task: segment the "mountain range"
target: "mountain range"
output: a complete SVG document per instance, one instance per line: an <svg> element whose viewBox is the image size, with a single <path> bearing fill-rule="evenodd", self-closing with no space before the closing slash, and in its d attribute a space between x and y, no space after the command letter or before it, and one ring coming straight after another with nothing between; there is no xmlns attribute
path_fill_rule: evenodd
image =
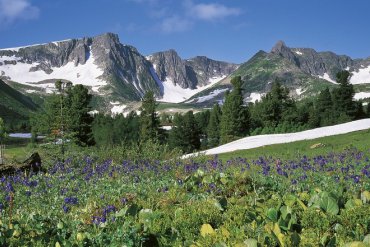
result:
<svg viewBox="0 0 370 247"><path fill-rule="evenodd" d="M359 98L370 97L370 58L364 59L353 59L348 56L336 54L332 52L318 52L309 48L288 48L283 41L277 42L270 52L259 51L249 60L242 64L236 64L213 60L203 56L199 56L188 59L182 59L174 49L144 56L133 46L122 44L116 34L107 33L98 36L66 40L42 44L0 50L0 78L9 86L26 95L46 95L55 91L54 82L59 79L70 81L75 84L82 84L88 87L91 93L95 95L94 109L104 112L121 113L128 111L130 103L140 101L141 97L148 91L153 91L158 101L176 103L188 104L195 107L209 107L216 101L222 101L224 93L231 88L230 80L234 76L241 76L244 82L245 101L255 101L270 89L272 82L277 80L291 89L291 94L298 99L314 95L325 86L336 87L335 76L338 71L349 70L352 74L351 83L355 84L357 92L362 93Z"/></svg>

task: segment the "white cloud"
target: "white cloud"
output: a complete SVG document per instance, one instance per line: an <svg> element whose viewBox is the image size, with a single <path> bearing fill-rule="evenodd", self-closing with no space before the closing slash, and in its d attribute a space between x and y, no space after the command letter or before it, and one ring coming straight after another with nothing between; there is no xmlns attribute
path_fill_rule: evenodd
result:
<svg viewBox="0 0 370 247"><path fill-rule="evenodd" d="M201 21L206 22L212 22L225 19L226 17L239 16L242 12L240 8L230 7L217 3L197 3L192 0L125 0L127 1L134 2L145 6L150 9L149 16L154 19L157 19L156 29L165 33L182 32L190 30L196 23Z"/></svg>
<svg viewBox="0 0 370 247"><path fill-rule="evenodd" d="M238 8L232 8L219 4L193 4L192 2L188 2L188 5L187 3L189 9L190 15L196 18L207 21L212 21L220 19L223 19L230 16L237 16L241 14L241 10Z"/></svg>
<svg viewBox="0 0 370 247"><path fill-rule="evenodd" d="M8 24L13 22L19 19L28 20L37 18L39 15L40 9L35 6L31 4L29 0L0 0L0 24Z"/></svg>
<svg viewBox="0 0 370 247"><path fill-rule="evenodd" d="M160 27L161 31L168 33L178 32L182 32L188 30L192 26L192 22L190 20L176 16L174 16L167 18L163 19Z"/></svg>

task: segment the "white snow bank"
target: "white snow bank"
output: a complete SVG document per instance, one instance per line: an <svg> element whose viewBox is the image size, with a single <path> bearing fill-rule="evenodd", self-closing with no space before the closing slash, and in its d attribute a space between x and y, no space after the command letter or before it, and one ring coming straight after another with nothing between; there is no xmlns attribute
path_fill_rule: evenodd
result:
<svg viewBox="0 0 370 247"><path fill-rule="evenodd" d="M356 100L364 99L366 98L370 98L370 92L362 92L358 93L355 93L354 98Z"/></svg>
<svg viewBox="0 0 370 247"><path fill-rule="evenodd" d="M359 84L370 83L370 66L364 68L360 68L357 72L355 71L352 72L352 76L350 79L351 84Z"/></svg>
<svg viewBox="0 0 370 247"><path fill-rule="evenodd" d="M240 150L250 149L263 146L275 144L286 143L304 140L308 140L328 136L343 134L355 131L370 129L370 119L364 119L347 123L331 126L318 128L310 130L295 133L281 134L275 134L254 136L246 137L224 145L211 149L197 153L186 155L182 157L185 158L190 157L199 154L203 154L210 155L230 152Z"/></svg>
<svg viewBox="0 0 370 247"><path fill-rule="evenodd" d="M247 98L247 102L250 102L255 103L257 101L261 101L262 97L263 95L264 97L264 94L256 93L251 93L249 97Z"/></svg>
<svg viewBox="0 0 370 247"><path fill-rule="evenodd" d="M298 96L299 96L305 91L301 88L297 88L295 91Z"/></svg>
<svg viewBox="0 0 370 247"><path fill-rule="evenodd" d="M222 93L227 91L228 90L230 89L217 89L213 91L208 95L199 97L198 97L189 101L185 102L188 103L195 102L200 103L210 100Z"/></svg>
<svg viewBox="0 0 370 247"><path fill-rule="evenodd" d="M325 73L321 76L317 76L321 79L322 79L326 80L335 84L337 84L337 82L331 79L329 75L327 74L329 73Z"/></svg>
<svg viewBox="0 0 370 247"><path fill-rule="evenodd" d="M188 88L186 89L182 88L178 85L174 85L174 84L171 80L167 78L163 83L162 81L163 89L163 97L162 99L158 99L158 101L164 102L179 103L184 101L188 99L194 95L212 86L226 77L227 76L221 76L219 77L215 77L210 79L208 85L194 89L190 89Z"/></svg>
<svg viewBox="0 0 370 247"><path fill-rule="evenodd" d="M114 105L111 110L111 111L113 115L116 114L120 114L124 112L124 109L128 106L126 105Z"/></svg>
<svg viewBox="0 0 370 247"><path fill-rule="evenodd" d="M150 68L150 72L158 85L161 89L163 93L163 97L161 99L157 99L157 101L163 102L178 103L182 102L190 98L194 95L212 86L226 77L226 75L218 77L214 77L209 79L209 84L205 86L196 88L196 89L183 88L178 85L174 85L174 84L171 79L167 78L166 79L166 80L162 82L158 77L155 71L155 67Z"/></svg>

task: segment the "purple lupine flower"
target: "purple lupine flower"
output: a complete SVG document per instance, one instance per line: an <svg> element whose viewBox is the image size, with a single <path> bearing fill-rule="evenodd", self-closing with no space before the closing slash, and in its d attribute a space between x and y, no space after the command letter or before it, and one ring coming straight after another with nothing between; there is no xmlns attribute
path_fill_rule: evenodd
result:
<svg viewBox="0 0 370 247"><path fill-rule="evenodd" d="M15 191L11 183L9 181L6 185L6 188L5 188L7 192L13 192L14 194Z"/></svg>
<svg viewBox="0 0 370 247"><path fill-rule="evenodd" d="M64 200L65 204L69 204L74 205L78 204L78 198L74 197L66 197Z"/></svg>
<svg viewBox="0 0 370 247"><path fill-rule="evenodd" d="M68 206L64 205L62 207L64 212L67 213L69 212L70 208Z"/></svg>

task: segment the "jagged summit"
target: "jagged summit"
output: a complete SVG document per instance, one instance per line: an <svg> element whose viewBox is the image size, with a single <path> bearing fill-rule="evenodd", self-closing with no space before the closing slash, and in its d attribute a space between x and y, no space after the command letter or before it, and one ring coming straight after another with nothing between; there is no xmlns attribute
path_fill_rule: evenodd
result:
<svg viewBox="0 0 370 247"><path fill-rule="evenodd" d="M287 48L287 47L284 41L280 40L272 47L271 52L272 53L279 53L283 50Z"/></svg>

